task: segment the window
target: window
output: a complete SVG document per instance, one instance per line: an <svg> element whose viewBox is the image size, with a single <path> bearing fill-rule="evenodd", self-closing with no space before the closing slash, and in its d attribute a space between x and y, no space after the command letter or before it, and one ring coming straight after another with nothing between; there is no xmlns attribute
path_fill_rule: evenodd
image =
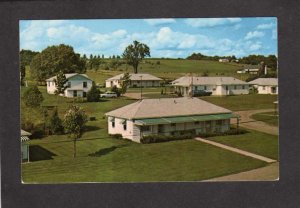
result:
<svg viewBox="0 0 300 208"><path fill-rule="evenodd" d="M112 124L113 129L115 126L115 121L114 120L111 122Z"/></svg>
<svg viewBox="0 0 300 208"><path fill-rule="evenodd" d="M49 88L50 86L50 82L47 82L48 86Z"/></svg>
<svg viewBox="0 0 300 208"><path fill-rule="evenodd" d="M126 130L127 130L127 126L126 121L123 125L123 129Z"/></svg>
<svg viewBox="0 0 300 208"><path fill-rule="evenodd" d="M77 97L77 91L75 89L73 92L73 97Z"/></svg>
<svg viewBox="0 0 300 208"><path fill-rule="evenodd" d="M83 92L83 97L86 97L87 93L85 92Z"/></svg>
<svg viewBox="0 0 300 208"><path fill-rule="evenodd" d="M176 123L172 123L171 125L172 127L176 127Z"/></svg>
<svg viewBox="0 0 300 208"><path fill-rule="evenodd" d="M196 125L200 125L198 124L201 122L197 121L193 123Z"/></svg>
<svg viewBox="0 0 300 208"><path fill-rule="evenodd" d="M226 90L228 90L228 86L226 84Z"/></svg>
<svg viewBox="0 0 300 208"><path fill-rule="evenodd" d="M83 88L87 88L87 82L83 82Z"/></svg>
<svg viewBox="0 0 300 208"><path fill-rule="evenodd" d="M207 86L204 86L204 90L207 90Z"/></svg>
<svg viewBox="0 0 300 208"><path fill-rule="evenodd" d="M143 131L150 131L150 126L142 126L141 129Z"/></svg>
<svg viewBox="0 0 300 208"><path fill-rule="evenodd" d="M245 89L245 87L246 86L242 85L242 89Z"/></svg>
<svg viewBox="0 0 300 208"><path fill-rule="evenodd" d="M67 87L70 88L71 88L71 82L68 82Z"/></svg>
<svg viewBox="0 0 300 208"><path fill-rule="evenodd" d="M217 120L216 123L218 125L222 125L222 120Z"/></svg>
<svg viewBox="0 0 300 208"><path fill-rule="evenodd" d="M237 88L237 86L235 84L234 87L235 91Z"/></svg>

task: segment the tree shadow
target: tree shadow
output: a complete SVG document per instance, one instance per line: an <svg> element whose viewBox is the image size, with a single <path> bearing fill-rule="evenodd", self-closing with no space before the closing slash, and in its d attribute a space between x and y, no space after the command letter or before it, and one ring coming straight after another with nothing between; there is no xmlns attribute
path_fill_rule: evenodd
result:
<svg viewBox="0 0 300 208"><path fill-rule="evenodd" d="M88 156L95 157L100 157L106 155L119 148L121 148L129 145L125 144L124 145L114 146L109 147L107 148L101 149L93 153L89 154L88 155Z"/></svg>
<svg viewBox="0 0 300 208"><path fill-rule="evenodd" d="M85 126L84 129L84 131L87 131L85 132L90 131L94 131L102 129L101 128L97 126Z"/></svg>
<svg viewBox="0 0 300 208"><path fill-rule="evenodd" d="M29 147L29 157L31 162L43 160L51 160L54 158L52 157L57 155L44 148L38 145L33 145Z"/></svg>

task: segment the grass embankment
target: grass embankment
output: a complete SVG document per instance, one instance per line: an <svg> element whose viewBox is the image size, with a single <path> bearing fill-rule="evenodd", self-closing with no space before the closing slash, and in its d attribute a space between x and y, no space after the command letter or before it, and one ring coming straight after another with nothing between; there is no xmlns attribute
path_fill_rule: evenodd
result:
<svg viewBox="0 0 300 208"><path fill-rule="evenodd" d="M265 122L266 123L273 126L278 126L278 114L273 111L269 112L267 112L255 114L251 116L252 119Z"/></svg>

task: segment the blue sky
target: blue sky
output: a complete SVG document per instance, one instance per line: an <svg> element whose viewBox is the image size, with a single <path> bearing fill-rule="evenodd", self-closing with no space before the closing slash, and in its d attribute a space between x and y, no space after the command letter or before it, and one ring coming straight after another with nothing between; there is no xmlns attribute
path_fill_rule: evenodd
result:
<svg viewBox="0 0 300 208"><path fill-rule="evenodd" d="M198 18L154 19L128 19L74 20L20 20L20 49L28 49L36 51L41 51L49 45L55 45L63 43L73 46L75 52L88 55L93 54L109 56L114 55L121 55L124 50L133 40L137 40L146 44L150 47L152 57L157 57L184 58L195 52L199 52L206 55L217 55L221 56L234 55L238 57L246 56L250 54L259 54L266 55L273 54L277 55L277 19L273 17L266 17L262 18Z"/></svg>

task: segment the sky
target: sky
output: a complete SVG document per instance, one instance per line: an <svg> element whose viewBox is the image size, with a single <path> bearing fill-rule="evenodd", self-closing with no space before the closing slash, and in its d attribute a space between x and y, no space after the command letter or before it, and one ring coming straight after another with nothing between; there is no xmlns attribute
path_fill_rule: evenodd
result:
<svg viewBox="0 0 300 208"><path fill-rule="evenodd" d="M254 17L250 18L195 18L141 19L112 19L56 20L20 20L20 49L26 49L36 51L41 51L48 46L53 45L64 44L71 45L77 53L89 55L103 55L107 57L114 55L122 55L125 48L135 40L146 44L150 47L151 57L160 58L160 57L171 58L185 58L193 53L200 53L211 56L215 55L224 56L234 55L240 57L256 54L267 55L273 54L277 56L277 19L274 17Z"/></svg>

